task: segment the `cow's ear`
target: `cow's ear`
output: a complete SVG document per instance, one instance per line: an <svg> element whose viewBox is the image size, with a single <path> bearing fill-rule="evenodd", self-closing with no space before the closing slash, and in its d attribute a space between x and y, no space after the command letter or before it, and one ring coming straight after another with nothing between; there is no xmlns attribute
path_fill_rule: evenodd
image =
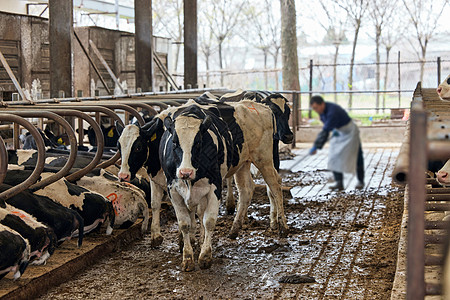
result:
<svg viewBox="0 0 450 300"><path fill-rule="evenodd" d="M124 129L124 125L123 127L118 121L115 121L115 125L116 129L119 134L120 135L121 135Z"/></svg>
<svg viewBox="0 0 450 300"><path fill-rule="evenodd" d="M164 120L164 126L166 129L167 130L172 134L174 133L172 131L173 121L171 118L172 117L167 116Z"/></svg>
<svg viewBox="0 0 450 300"><path fill-rule="evenodd" d="M150 138L150 141L153 142L157 137L157 132L163 127L163 123L161 119L160 118L156 118L151 121L152 122L147 123L144 127L141 128L141 132L148 138Z"/></svg>
<svg viewBox="0 0 450 300"><path fill-rule="evenodd" d="M212 123L211 117L208 115L207 115L200 126L201 135L202 134L203 134L208 130Z"/></svg>

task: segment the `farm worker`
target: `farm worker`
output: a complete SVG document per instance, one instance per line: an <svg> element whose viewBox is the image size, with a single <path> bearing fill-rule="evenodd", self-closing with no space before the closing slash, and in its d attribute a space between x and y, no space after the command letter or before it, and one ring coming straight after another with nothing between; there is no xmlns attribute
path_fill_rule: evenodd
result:
<svg viewBox="0 0 450 300"><path fill-rule="evenodd" d="M310 156L316 154L317 150L322 148L329 138L331 131L332 135L330 141L328 164L328 170L332 171L335 179L335 184L329 187L333 190L344 190L343 179L343 173L352 173L356 170L358 182L355 189L364 189L364 164L363 155L359 133L359 129L343 108L336 104L327 102L320 96L313 96L310 102L311 108L320 115L320 118L324 125L321 132L318 135L313 146L309 151Z"/></svg>

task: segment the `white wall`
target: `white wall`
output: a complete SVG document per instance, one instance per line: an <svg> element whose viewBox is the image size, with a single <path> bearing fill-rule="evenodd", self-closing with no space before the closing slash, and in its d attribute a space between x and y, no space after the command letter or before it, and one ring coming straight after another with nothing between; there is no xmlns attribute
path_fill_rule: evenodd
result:
<svg viewBox="0 0 450 300"><path fill-rule="evenodd" d="M30 1L20 0L1 0L0 3L0 11L19 14L26 14L26 4Z"/></svg>

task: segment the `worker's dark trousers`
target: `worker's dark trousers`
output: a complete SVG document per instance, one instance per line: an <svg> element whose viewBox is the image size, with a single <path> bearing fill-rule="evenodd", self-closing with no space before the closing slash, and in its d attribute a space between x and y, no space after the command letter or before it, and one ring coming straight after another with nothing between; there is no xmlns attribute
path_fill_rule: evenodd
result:
<svg viewBox="0 0 450 300"><path fill-rule="evenodd" d="M364 182L364 161L362 149L361 144L359 146L357 162L357 177L360 182ZM335 180L336 181L342 181L343 179L343 173L337 172L333 172Z"/></svg>

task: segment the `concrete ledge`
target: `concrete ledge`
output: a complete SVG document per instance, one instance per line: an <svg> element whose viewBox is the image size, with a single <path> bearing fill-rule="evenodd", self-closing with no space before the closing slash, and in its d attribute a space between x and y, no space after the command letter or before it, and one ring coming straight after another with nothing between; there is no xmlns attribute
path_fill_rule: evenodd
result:
<svg viewBox="0 0 450 300"><path fill-rule="evenodd" d="M400 234L398 245L397 264L391 295L391 300L397 300L406 299L406 267L407 263L406 259L407 245L407 230L408 210L408 206L409 188L410 187L406 186L404 196L404 209L402 219Z"/></svg>
<svg viewBox="0 0 450 300"><path fill-rule="evenodd" d="M71 279L76 274L88 266L93 265L101 258L112 252L117 250L142 237L141 228L141 220L126 230L114 230L113 235L107 236L102 233L96 234L91 234L86 237L81 248L77 248L75 239L64 243L58 248L45 266L30 266L22 277L18 281L13 281L6 277L0 281L0 299L29 299L38 297L52 288L62 283Z"/></svg>
<svg viewBox="0 0 450 300"><path fill-rule="evenodd" d="M359 126L361 139L363 143L375 143L394 142L396 143L403 140L405 130L407 126L395 126ZM315 141L317 134L321 131L322 127L320 126L315 126L313 127L301 127L297 130L296 137L296 141L300 143L304 142L311 143Z"/></svg>

